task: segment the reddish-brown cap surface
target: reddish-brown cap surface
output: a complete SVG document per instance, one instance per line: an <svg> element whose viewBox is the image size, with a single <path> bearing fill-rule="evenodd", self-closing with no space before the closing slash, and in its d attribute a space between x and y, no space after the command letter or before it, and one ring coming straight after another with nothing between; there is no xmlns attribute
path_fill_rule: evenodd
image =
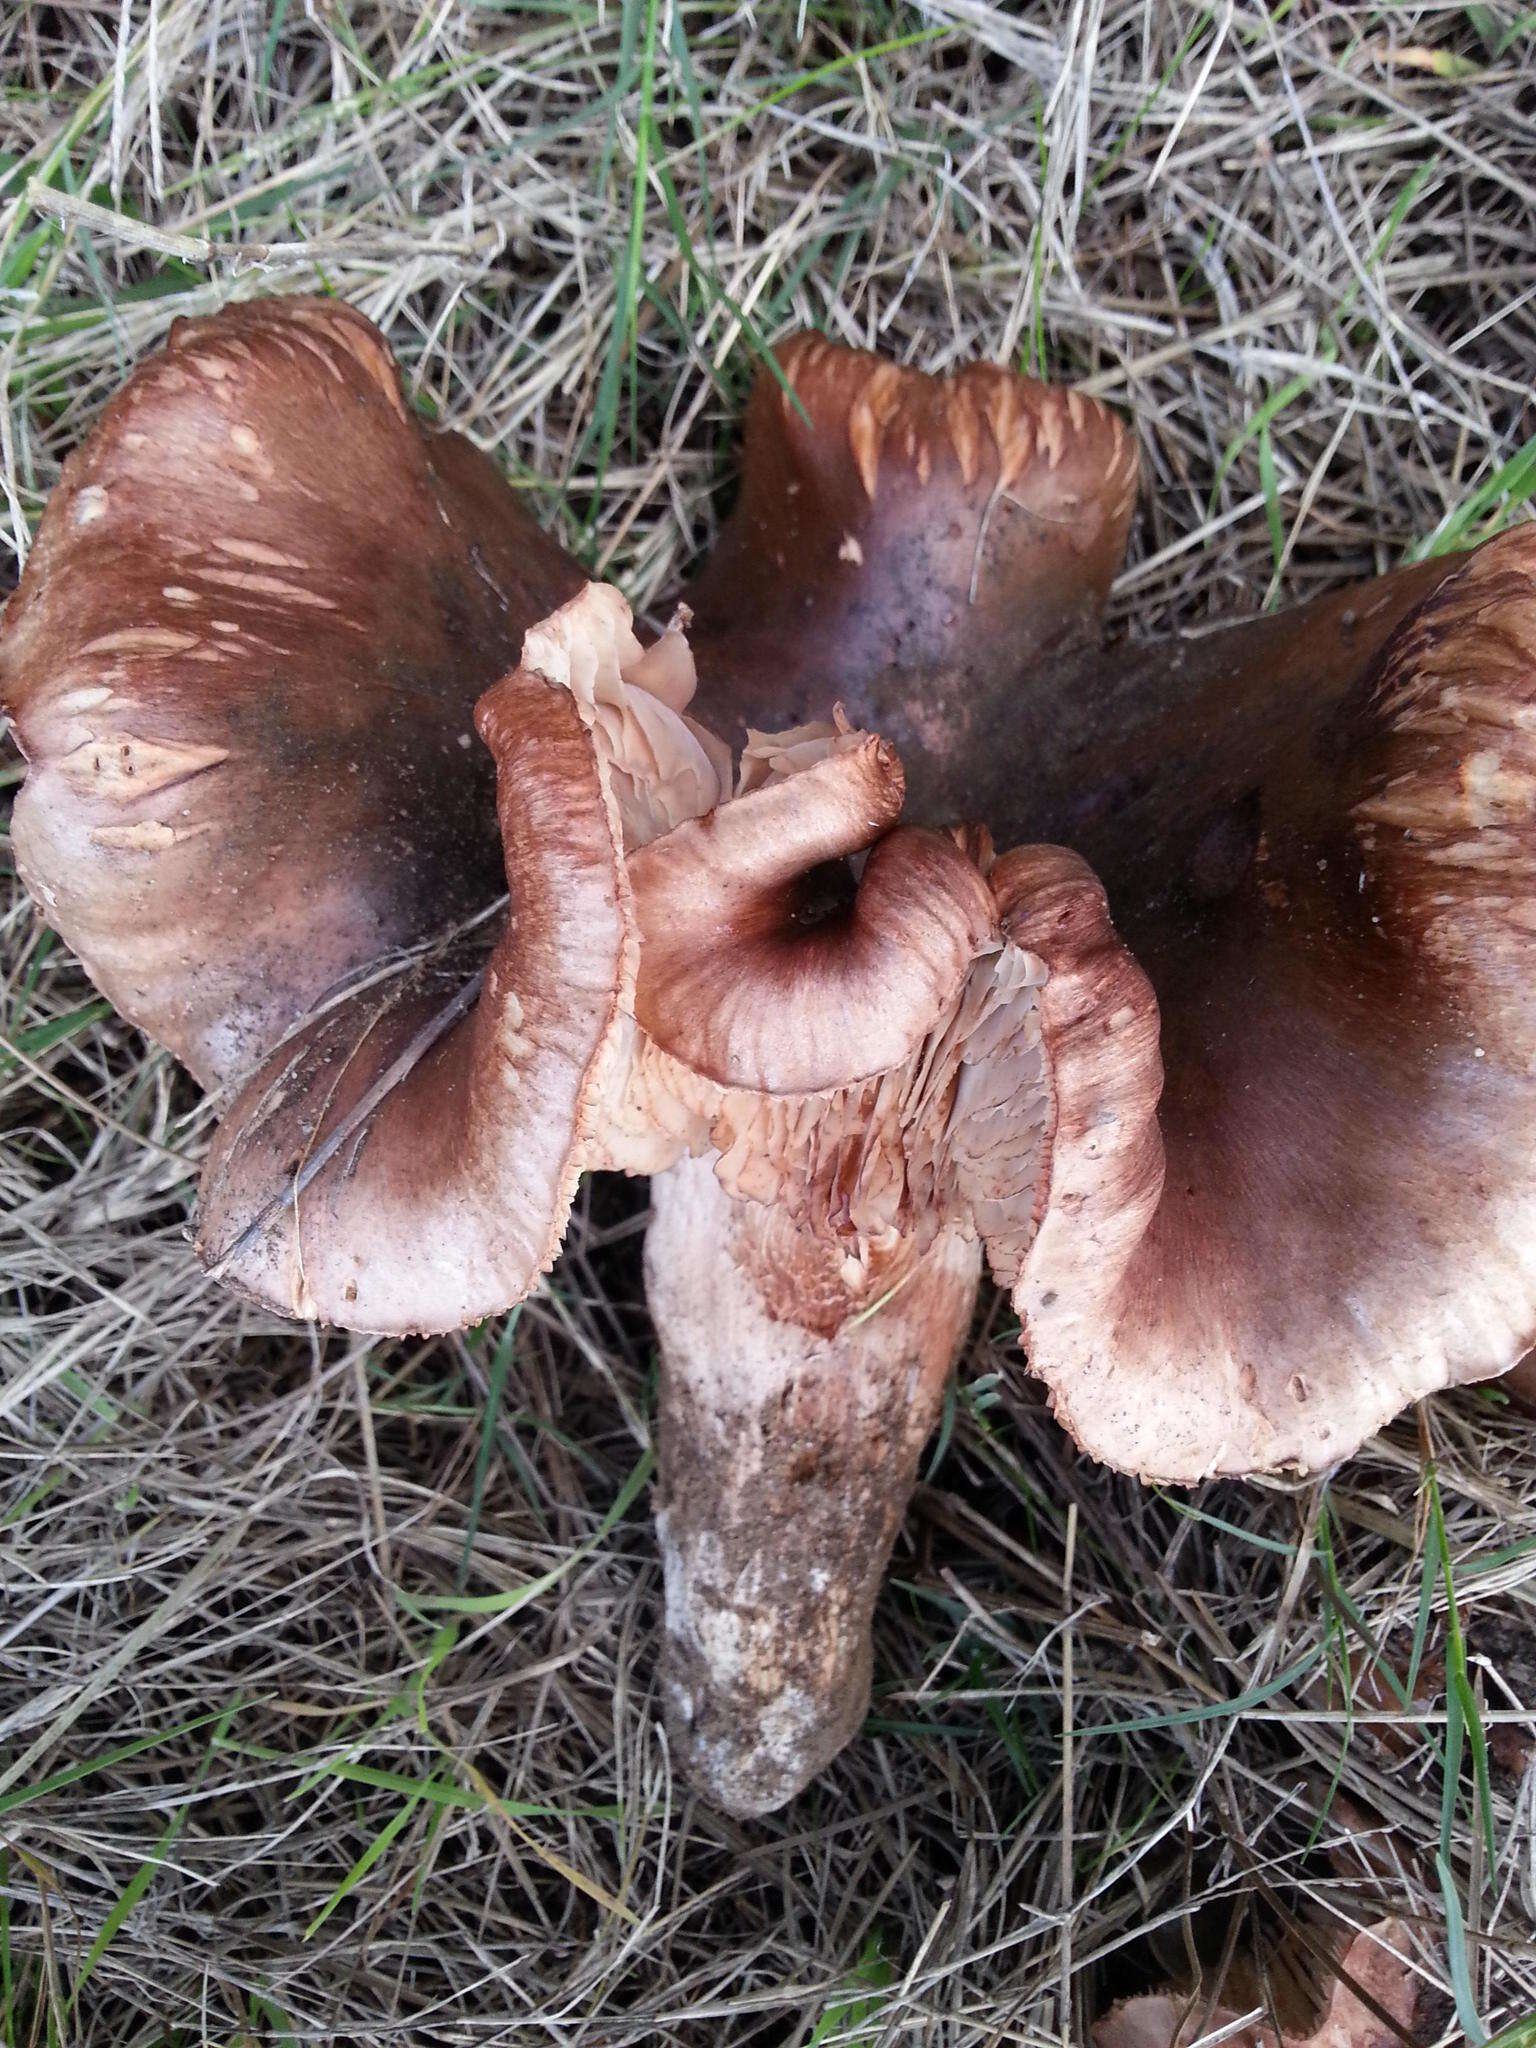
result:
<svg viewBox="0 0 1536 2048"><path fill-rule="evenodd" d="M1016 768L1009 743L1016 692L1032 658L1097 635L1098 616L1122 556L1138 478L1135 441L1098 400L984 364L933 377L804 333L779 346L779 377L761 371L748 408L740 499L691 594L704 714L726 731L738 722L779 729L826 715L832 699L842 699L854 724L880 733L903 755L920 818L991 817Z"/></svg>
<svg viewBox="0 0 1536 2048"><path fill-rule="evenodd" d="M1414 2037L1411 2031L1425 1983L1413 1967L1409 1932L1400 1921L1388 1919L1360 1932L1332 1931L1326 1944L1337 1952L1338 1965L1318 1994L1309 1999L1275 1952L1256 1959L1240 1958L1229 1970L1219 1996L1208 1996L1199 1988L1187 1993L1157 1992L1119 2002L1091 2028L1092 2048L1189 2048L1198 2041L1217 2039L1227 2048L1397 2048ZM1268 2023L1268 2014L1277 2006L1281 2032ZM1311 2012L1293 2013L1296 2004L1311 2004ZM1265 2015L1244 2026L1248 2013Z"/></svg>
<svg viewBox="0 0 1536 2048"><path fill-rule="evenodd" d="M207 1161L200 1195L199 1252L216 1274L241 1291L288 1313L375 1332L438 1331L463 1327L521 1300L557 1254L621 1009L633 984L635 953L616 806L574 697L535 674L519 669L483 698L476 719L495 760L510 905L504 930L476 985L455 956L347 998L278 1047L226 1116Z"/></svg>
<svg viewBox="0 0 1536 2048"><path fill-rule="evenodd" d="M1116 915L1157 990L1162 1015L1167 1183L1149 1227L1108 1297L1027 1271L1017 1298L1032 1368L1047 1381L1058 1414L1085 1449L1120 1468L1167 1480L1333 1463L1420 1394L1509 1368L1536 1335L1536 940L1536 528L1497 538L1457 568L1399 625L1358 687L1329 703L1329 665L1340 657L1336 631L1294 645L1289 695L1265 700L1264 637L1236 641L1222 695L1235 736L1248 732L1249 794L1238 783L1234 740L1232 813L1249 837L1226 873L1170 868L1139 862L1128 821L1099 827Z"/></svg>
<svg viewBox="0 0 1536 2048"><path fill-rule="evenodd" d="M630 873L642 938L635 1016L659 1046L708 1080L765 1093L806 1095L884 1071L908 1057L953 1000L996 925L990 897L977 869L941 834L893 827L903 800L902 768L893 750L874 737L849 735L850 742L655 841L631 859ZM878 839L855 888L831 907L814 903L807 885L826 864L863 851Z"/></svg>
<svg viewBox="0 0 1536 2048"><path fill-rule="evenodd" d="M0 697L31 766L13 813L16 860L38 903L115 1005L211 1083L239 1074L343 975L481 909L501 888L491 767L471 724L476 696L514 663L525 628L580 585L580 572L523 514L489 462L461 437L427 432L405 404L393 358L369 322L332 301L262 300L174 326L165 349L139 366L65 470L0 633Z"/></svg>

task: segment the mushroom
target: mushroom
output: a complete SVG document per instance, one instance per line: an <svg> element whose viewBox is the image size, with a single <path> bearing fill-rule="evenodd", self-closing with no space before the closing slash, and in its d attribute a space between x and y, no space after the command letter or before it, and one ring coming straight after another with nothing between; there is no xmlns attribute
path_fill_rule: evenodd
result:
<svg viewBox="0 0 1536 2048"><path fill-rule="evenodd" d="M14 833L27 884L116 1004L232 1100L212 1142L199 1199L198 1252L225 1283L282 1312L378 1333L459 1328L522 1299L556 1255L579 1171L594 1164L660 1174L647 1266L663 1345L661 1528L669 1586L668 1714L697 1779L738 1812L776 1805L842 1744L864 1711L872 1601L976 1292L979 1228L1021 1260L1035 1238L1055 1129L1050 963L1065 926L1028 951L1009 934L1020 902L1088 905L1072 944L1103 942L1102 898L1080 864L991 868L986 837L902 827L904 770L892 746L842 719L750 737L733 794L729 751L686 715L696 676L681 622L643 650L619 594L590 584L523 520L481 456L414 421L380 337L345 308L284 300L175 326L167 350L136 373L65 473L0 639L0 688L30 761ZM1155 1023L1140 1032L1143 1135L1156 1091ZM1135 971L1126 1017L1151 1014Z"/></svg>
<svg viewBox="0 0 1536 2048"><path fill-rule="evenodd" d="M1154 1992L1119 2001L1091 2027L1092 2048L1182 2048L1207 2038L1219 2038L1233 2048L1392 2048L1409 2039L1425 1986L1412 1964L1408 1930L1390 1917L1362 1930L1330 1923L1291 1934L1260 1958L1239 1957L1226 1973L1217 1995ZM1321 1988L1316 1983L1319 1956L1330 1963Z"/></svg>
<svg viewBox="0 0 1536 2048"><path fill-rule="evenodd" d="M637 961L621 848L718 801L729 753L683 715L693 670L678 632L642 651L616 592L546 613L584 585L581 573L523 514L487 459L459 436L427 432L404 403L394 362L376 330L348 308L289 298L175 323L164 351L138 368L66 469L0 633L0 695L29 763L12 822L19 867L33 895L113 1002L211 1087L246 1083L212 1146L199 1207L199 1250L227 1282L284 1311L371 1330L454 1329L521 1298L556 1252ZM488 921L510 885L513 909L487 962ZM530 667L508 675L526 638Z"/></svg>
<svg viewBox="0 0 1536 2048"><path fill-rule="evenodd" d="M198 1245L207 1266L231 1286L286 1313L382 1334L460 1329L519 1302L556 1258L580 1172L590 1164L641 1166L672 1160L695 1129L682 1109L675 1130L638 1129L638 1156L608 1129L607 1098L631 1032L641 935L624 856L675 821L716 805L728 784L729 756L682 712L693 683L684 640L676 628L642 651L622 597L608 586L590 585L526 635L522 663L480 698L474 722L493 759L509 909L488 957L456 932L404 962L381 962L279 1040L228 1110L210 1150L200 1191Z"/></svg>
<svg viewBox="0 0 1536 2048"><path fill-rule="evenodd" d="M525 526L481 457L413 422L374 330L339 308L287 301L176 329L68 470L0 639L0 690L32 762L16 825L27 881L107 993L210 1083L246 1080L209 1155L199 1241L214 1271L271 1305L369 1330L448 1329L521 1299L554 1255L583 1165L657 1174L647 1276L662 1347L660 1522L668 1584L667 1710L676 1742L713 1798L743 1813L777 1804L833 1754L863 1710L873 1595L972 1301L980 1245L1020 1311L1030 1363L1080 1445L1129 1470L1169 1479L1330 1463L1419 1391L1508 1368L1534 1336L1527 1003L1533 541L1529 529L1280 617L1161 647L1103 651L1096 623L1131 511L1133 447L1096 402L981 369L938 380L803 339L753 401L742 501L697 589L692 653L680 623L643 651L624 606ZM718 721L752 727L734 793L727 750L688 714L697 660ZM984 808L1011 851L952 821Z"/></svg>
<svg viewBox="0 0 1536 2048"><path fill-rule="evenodd" d="M445 946L398 975L374 974L280 1042L225 1116L204 1171L198 1243L214 1272L271 1306L371 1331L455 1328L519 1301L553 1259L583 1165L656 1172L646 1283L661 1342L659 1530L667 1579L664 1709L689 1775L717 1804L742 1815L777 1807L836 1753L861 1720L869 1692L873 1601L976 1296L982 1238L1010 1273L1062 1257L1050 1230L1059 1203L1108 1263L1158 1186L1156 1017L1147 984L1114 941L1096 882L1075 856L1031 848L994 865L985 835L902 828L903 768L889 745L843 724L756 739L729 801L713 744L643 682L689 668L680 631L642 656L618 593L592 585L526 637L523 664L481 698L476 722L496 758L510 913L481 976L468 977L461 947Z"/></svg>
<svg viewBox="0 0 1536 2048"><path fill-rule="evenodd" d="M909 812L936 822L975 808L999 836L1070 844L1104 881L1116 927L1151 980L1161 1014L1167 1183L1127 1258L1100 1267L1057 1205L1013 1288L1029 1362L1079 1446L1116 1467L1162 1481L1329 1466L1422 1393L1507 1370L1536 1336L1536 1008L1530 1001L1536 817L1536 527L1507 532L1468 557L1422 563L1287 613L1189 638L1105 650L1091 628L1125 525L1126 444L1093 407L1019 382L1008 440L960 398L977 372L931 380L857 353L799 341L780 354L790 397L763 381L752 403L740 506L693 594L704 711L718 721L793 718L816 693L836 692L853 719L893 734L930 730L944 743L910 752ZM773 549L778 607L766 622L731 592L757 590L741 564ZM938 531L948 540L930 592L916 581ZM776 536L768 508L792 484L791 510ZM974 601L959 601L957 563L973 563ZM828 550L827 535L845 523L853 546Z"/></svg>
<svg viewBox="0 0 1536 2048"><path fill-rule="evenodd" d="M729 751L686 715L696 676L681 621L643 650L619 594L590 584L520 519L480 456L414 422L379 336L345 309L288 300L178 326L67 469L0 641L0 683L31 763L15 830L27 882L109 996L210 1084L232 1088L200 1189L198 1251L224 1282L275 1309L376 1333L456 1329L521 1300L554 1258L583 1166L659 1174L647 1268L663 1349L660 1516L668 1586L668 1716L696 1779L742 1813L780 1803L841 1745L864 1712L873 1598L976 1293L980 1235L1010 1273L1052 1257L1052 1203L1070 1203L1112 1261L1119 1205L1156 1199L1156 1019L1148 990L1109 934L1101 893L1079 861L1040 848L993 865L987 836L902 826L904 769L891 745L843 719L750 735L734 793Z"/></svg>

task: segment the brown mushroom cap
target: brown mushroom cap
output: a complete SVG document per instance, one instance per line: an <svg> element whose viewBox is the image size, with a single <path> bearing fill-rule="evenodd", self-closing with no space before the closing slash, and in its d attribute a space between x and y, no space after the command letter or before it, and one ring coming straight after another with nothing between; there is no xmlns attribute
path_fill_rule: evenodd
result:
<svg viewBox="0 0 1536 2048"><path fill-rule="evenodd" d="M173 326L165 350L139 366L65 469L0 632L0 698L30 764L12 822L18 864L33 894L112 1003L211 1083L241 1073L337 982L392 949L412 946L480 910L501 891L491 760L473 741L475 698L515 662L524 630L581 584L581 571L527 519L490 462L459 436L426 431L405 404L394 362L375 328L332 301L259 300Z"/></svg>
<svg viewBox="0 0 1536 2048"><path fill-rule="evenodd" d="M881 1072L907 1058L956 994L995 925L984 880L951 841L934 832L894 829L904 793L901 763L883 740L863 737L656 840L631 859L630 875L643 942L634 1014L656 1043L690 1069L725 1086L801 1095ZM809 915L807 881L817 867L868 847L879 838L851 900L824 916Z"/></svg>
<svg viewBox="0 0 1536 2048"><path fill-rule="evenodd" d="M639 943L624 851L722 794L718 744L683 716L693 681L685 643L673 632L642 650L621 595L592 583L526 634L523 664L482 697L474 720L494 762L509 909L495 948L479 974L471 944L448 938L396 972L386 960L278 1045L224 1119L204 1171L198 1248L211 1268L236 1288L285 1312L377 1332L458 1329L521 1300L556 1255L581 1167L604 1154L603 1124L610 1080L632 1011Z"/></svg>
<svg viewBox="0 0 1536 2048"><path fill-rule="evenodd" d="M1138 478L1134 440L1100 401L982 364L934 378L803 333L777 349L783 380L760 373L747 412L741 496L690 596L705 716L727 731L737 721L777 729L824 716L831 698L842 699L854 724L881 733L905 759L919 818L994 817L1018 772L1011 741L1018 677L1031 657L1096 638L1098 617L1123 551Z"/></svg>
<svg viewBox="0 0 1536 2048"><path fill-rule="evenodd" d="M1173 759L1173 790L1106 807L1085 836L1121 926L1156 987L1163 1018L1165 1191L1146 1234L1108 1298L1025 1277L1017 1297L1032 1368L1047 1381L1058 1414L1084 1448L1122 1468L1170 1480L1333 1463L1420 1394L1511 1367L1536 1335L1536 1010L1531 1005L1536 839L1536 529L1520 528L1457 565L1184 649L1135 656L1162 728L1140 751ZM1341 612L1384 614L1365 635L1341 631ZM1200 713L1220 700L1210 742Z"/></svg>
<svg viewBox="0 0 1536 2048"><path fill-rule="evenodd" d="M1287 1953L1301 1947L1294 1937L1260 1957L1239 1956L1224 1976L1220 1996L1156 1992L1120 2001L1091 2027L1091 2048L1187 2048L1196 2041L1219 2037L1232 2048L1395 2048L1409 2039L1426 1984L1412 1966L1412 1945L1406 1926L1390 1918L1359 1932L1328 1922L1311 1937L1318 1947L1331 1948L1338 1960L1321 1985L1316 1985L1317 1961L1312 1955ZM1241 2026L1246 2013L1275 2011L1283 2029L1279 2037L1268 2023Z"/></svg>
<svg viewBox="0 0 1536 2048"><path fill-rule="evenodd" d="M496 761L510 911L478 989L451 953L407 978L349 996L279 1046L224 1119L203 1172L198 1251L227 1284L288 1313L380 1333L460 1329L523 1298L558 1251L622 1005L634 983L635 939L624 880L618 810L574 697L528 670L498 682L477 707L477 724Z"/></svg>

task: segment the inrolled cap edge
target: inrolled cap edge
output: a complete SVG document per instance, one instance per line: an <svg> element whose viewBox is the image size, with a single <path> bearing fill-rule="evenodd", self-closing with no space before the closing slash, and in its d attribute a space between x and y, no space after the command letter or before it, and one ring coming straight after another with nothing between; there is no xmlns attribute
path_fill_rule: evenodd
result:
<svg viewBox="0 0 1536 2048"><path fill-rule="evenodd" d="M1158 1006L1150 982L1114 932L1103 888L1085 862L1065 849L1036 845L1004 854L993 870L992 883L1007 936L1042 959L1047 975L1038 998L1052 1105L1049 1178L1037 1231L1020 1258L991 1238L987 1246L999 1281L1011 1287L1029 1342L1040 1322L1074 1313L1114 1286L1146 1228L1162 1192L1165 1162L1156 1112L1162 1085Z"/></svg>
<svg viewBox="0 0 1536 2048"><path fill-rule="evenodd" d="M1141 952L1161 981L1170 1074L1168 1187L1116 1285L1050 1304L1026 1297L1032 1366L1079 1447L1123 1470L1181 1485L1215 1474L1322 1470L1350 1453L1417 1397L1510 1369L1536 1336L1536 1178L1531 1165L1536 1098L1530 994L1536 916L1536 530L1522 527L1485 544L1398 625L1351 701L1309 742L1310 779L1274 791L1250 880L1208 927L1147 924Z"/></svg>
<svg viewBox="0 0 1536 2048"><path fill-rule="evenodd" d="M472 1009L423 1046L434 1020L466 990L464 967L451 961L418 973L381 1003L377 989L349 999L284 1042L243 1092L220 1127L205 1170L199 1212L199 1253L231 1286L284 1312L384 1334L460 1329L521 1299L556 1257L583 1162L583 1148L635 971L637 944L623 865L617 807L575 699L542 679L519 670L493 687L477 706L477 725L497 759L497 795L512 906Z"/></svg>
<svg viewBox="0 0 1536 2048"><path fill-rule="evenodd" d="M830 752L807 768L758 788L645 848L629 864L643 943L634 1014L664 1052L718 1085L776 1095L819 1092L888 1070L910 1055L953 1000L979 951L995 940L995 919L986 882L953 843L935 832L894 826L903 798L900 762L886 743L873 738ZM878 840L851 900L819 920L810 911L804 885L816 867L861 851Z"/></svg>

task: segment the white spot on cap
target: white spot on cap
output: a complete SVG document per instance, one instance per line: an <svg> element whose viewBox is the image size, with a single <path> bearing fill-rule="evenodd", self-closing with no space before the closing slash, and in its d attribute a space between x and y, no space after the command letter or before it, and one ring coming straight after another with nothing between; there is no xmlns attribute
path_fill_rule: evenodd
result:
<svg viewBox="0 0 1536 2048"><path fill-rule="evenodd" d="M863 551L858 539L852 533L846 533L843 538L838 551L839 560L856 565L863 565Z"/></svg>
<svg viewBox="0 0 1536 2048"><path fill-rule="evenodd" d="M259 440L253 429L244 423L232 427L230 431L230 441L241 454L254 455L259 452Z"/></svg>
<svg viewBox="0 0 1536 2048"><path fill-rule="evenodd" d="M76 499L73 509L73 523L77 529L89 526L104 516L108 506L108 495L104 487L92 485L81 490Z"/></svg>
<svg viewBox="0 0 1536 2048"><path fill-rule="evenodd" d="M124 825L95 827L89 835L92 843L101 847L129 852L156 853L170 849L183 841L211 831L209 822L179 827L158 819Z"/></svg>

